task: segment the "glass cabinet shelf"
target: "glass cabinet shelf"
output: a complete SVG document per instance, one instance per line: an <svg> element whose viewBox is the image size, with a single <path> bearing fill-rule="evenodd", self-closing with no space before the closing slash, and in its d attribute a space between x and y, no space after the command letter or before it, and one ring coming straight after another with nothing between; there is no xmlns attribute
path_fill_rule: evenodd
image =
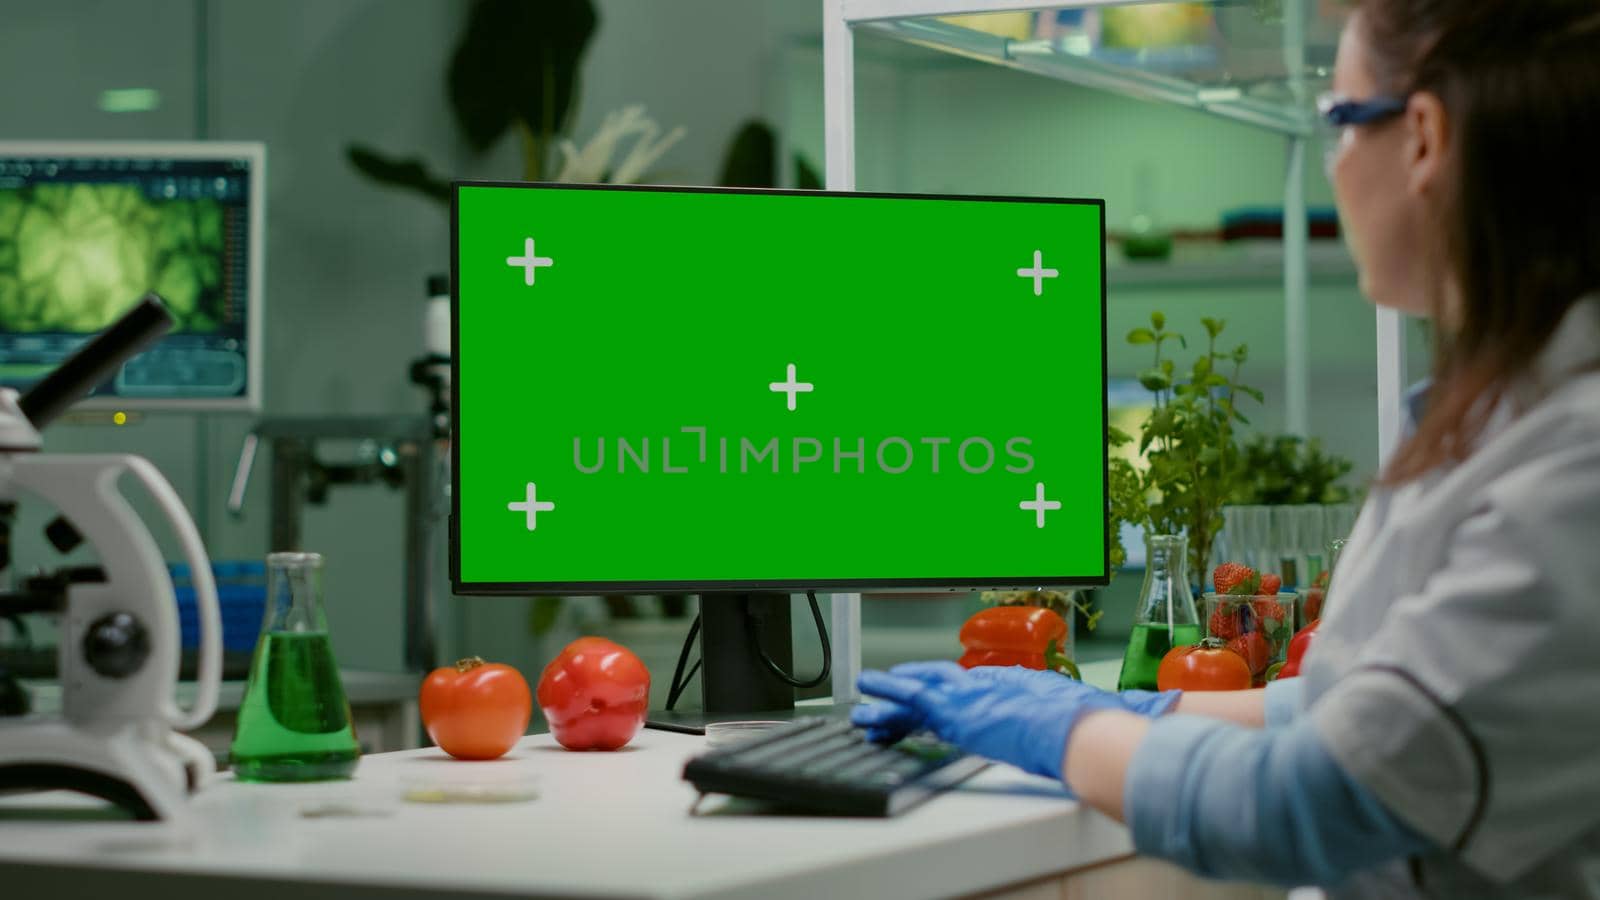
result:
<svg viewBox="0 0 1600 900"><path fill-rule="evenodd" d="M1059 4L1007 10L1004 3L970 2L945 4L958 10L993 6L997 11L946 15L921 14L939 3L913 5L891 0L844 0L845 11L858 30L1079 85L1184 106L1287 135L1311 136L1314 96L1330 79L1340 22L1338 4L1320 0L1214 0L1199 2Z"/></svg>
<svg viewBox="0 0 1600 900"><path fill-rule="evenodd" d="M1190 108L1267 131L1286 139L1281 261L1217 258L1186 265L1116 267L1107 272L1109 285L1122 289L1189 283L1272 283L1281 274L1283 290L1285 431L1300 435L1310 434L1310 347L1308 295L1312 279L1353 280L1356 268L1346 254L1312 254L1307 222L1306 174L1318 142L1313 98L1329 84L1346 7L1342 0L1208 0L1204 2L1155 2L1124 0L1030 3L1023 0L822 0L827 188L842 192L856 189L856 34L868 34L1103 91ZM1400 314L1380 307L1376 314L1379 461L1385 460L1400 436L1407 346ZM859 601L854 595L837 595L833 607L835 701L854 700L860 664Z"/></svg>

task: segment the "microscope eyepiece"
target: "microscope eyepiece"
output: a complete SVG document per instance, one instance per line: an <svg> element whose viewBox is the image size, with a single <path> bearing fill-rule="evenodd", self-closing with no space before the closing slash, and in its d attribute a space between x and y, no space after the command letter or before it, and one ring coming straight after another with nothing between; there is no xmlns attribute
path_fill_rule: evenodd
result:
<svg viewBox="0 0 1600 900"><path fill-rule="evenodd" d="M36 430L40 430L96 387L110 378L128 360L168 331L176 322L159 296L149 292L118 320L79 349L19 398L19 406Z"/></svg>

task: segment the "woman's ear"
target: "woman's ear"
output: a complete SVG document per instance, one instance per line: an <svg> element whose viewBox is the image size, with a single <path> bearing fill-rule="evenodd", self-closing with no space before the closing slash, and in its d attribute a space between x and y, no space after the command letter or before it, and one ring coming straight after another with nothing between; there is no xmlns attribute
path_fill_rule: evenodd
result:
<svg viewBox="0 0 1600 900"><path fill-rule="evenodd" d="M1404 117L1407 133L1405 148L1405 159L1407 167L1407 190L1414 195L1423 196L1436 191L1443 182L1445 165L1451 150L1447 115L1444 105L1437 95L1429 92L1417 92L1408 99Z"/></svg>

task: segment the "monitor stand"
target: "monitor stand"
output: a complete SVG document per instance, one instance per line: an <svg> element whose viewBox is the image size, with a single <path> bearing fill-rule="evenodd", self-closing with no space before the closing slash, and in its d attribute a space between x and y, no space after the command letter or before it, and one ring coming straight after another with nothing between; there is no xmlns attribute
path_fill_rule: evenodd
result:
<svg viewBox="0 0 1600 900"><path fill-rule="evenodd" d="M797 717L793 687L776 676L762 661L757 646L779 667L793 675L793 644L789 593L738 592L700 594L702 709L682 712L650 711L645 727L702 735L707 724L724 721L759 720L786 721ZM799 710L798 715L827 714L825 708Z"/></svg>

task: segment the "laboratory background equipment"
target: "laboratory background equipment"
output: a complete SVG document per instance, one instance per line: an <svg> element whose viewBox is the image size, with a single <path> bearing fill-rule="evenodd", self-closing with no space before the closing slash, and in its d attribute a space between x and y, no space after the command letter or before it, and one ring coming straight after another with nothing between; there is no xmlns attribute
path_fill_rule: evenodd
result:
<svg viewBox="0 0 1600 900"><path fill-rule="evenodd" d="M1358 507L1354 504L1296 504L1276 505L1244 504L1223 506L1224 525L1212 563L1239 562L1259 572L1279 574L1285 588L1303 590L1312 586L1333 565L1327 549L1331 541L1346 538L1353 526Z"/></svg>
<svg viewBox="0 0 1600 900"><path fill-rule="evenodd" d="M270 500L269 542L271 552L301 551L305 508L327 504L336 489L379 484L404 493L404 511L400 526L403 543L403 665L410 672L429 672L436 664L436 614L434 557L432 549L444 515L444 447L432 416L331 416L323 417L267 417L259 420L243 440L226 506L232 516L242 516L256 457L264 441L270 452L269 486Z"/></svg>
<svg viewBox="0 0 1600 900"><path fill-rule="evenodd" d="M107 327L128 299L159 290L175 322L168 334L108 373L104 382L92 385L80 408L254 411L261 400L265 150L260 143L0 142L0 203L14 212L0 229L0 385L25 390L91 336Z"/></svg>

